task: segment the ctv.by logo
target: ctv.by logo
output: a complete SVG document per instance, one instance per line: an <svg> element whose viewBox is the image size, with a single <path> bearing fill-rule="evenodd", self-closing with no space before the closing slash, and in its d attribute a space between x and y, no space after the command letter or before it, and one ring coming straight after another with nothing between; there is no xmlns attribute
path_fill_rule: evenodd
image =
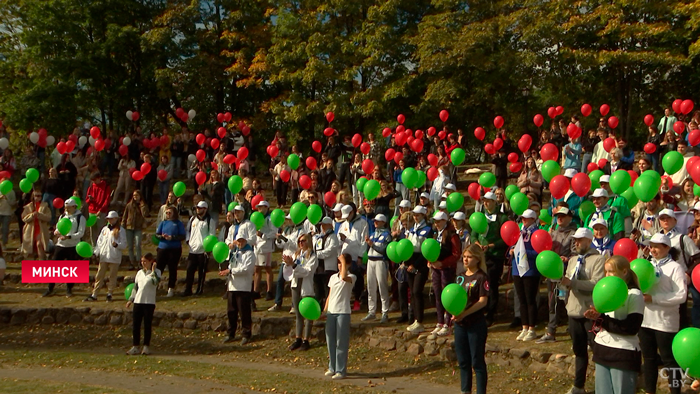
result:
<svg viewBox="0 0 700 394"><path fill-rule="evenodd" d="M688 375L689 369L675 368L661 368L659 371L659 377L663 379L667 379L672 378L673 380L669 382L669 388L680 388L684 386L689 386L693 383L693 378Z"/></svg>

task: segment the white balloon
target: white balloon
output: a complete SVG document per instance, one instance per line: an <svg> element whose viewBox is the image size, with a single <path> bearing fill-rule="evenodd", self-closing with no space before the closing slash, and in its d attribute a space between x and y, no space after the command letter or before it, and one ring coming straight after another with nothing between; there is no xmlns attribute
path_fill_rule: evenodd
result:
<svg viewBox="0 0 700 394"><path fill-rule="evenodd" d="M3 137L4 138L0 138L0 149L4 150L8 148L9 146L9 141L7 138Z"/></svg>
<svg viewBox="0 0 700 394"><path fill-rule="evenodd" d="M196 160L196 156L193 154L189 154L188 159L189 162L194 162Z"/></svg>
<svg viewBox="0 0 700 394"><path fill-rule="evenodd" d="M78 141L79 143L79 147L81 148L85 147L84 146L88 141L88 140L85 136L81 136Z"/></svg>
<svg viewBox="0 0 700 394"><path fill-rule="evenodd" d="M90 145L94 147L94 145L96 141L91 135L88 140L90 144Z"/></svg>
<svg viewBox="0 0 700 394"><path fill-rule="evenodd" d="M48 136L46 139L47 146L52 146L55 142L55 137L53 136Z"/></svg>
<svg viewBox="0 0 700 394"><path fill-rule="evenodd" d="M37 132L31 132L29 137L30 141L34 144L37 144L39 140L39 136Z"/></svg>
<svg viewBox="0 0 700 394"><path fill-rule="evenodd" d="M196 115L196 111L192 109L190 110L189 110L188 114L189 120L195 119L194 118Z"/></svg>
<svg viewBox="0 0 700 394"><path fill-rule="evenodd" d="M129 146L131 143L131 141L129 137L124 137L122 141L122 144L126 146Z"/></svg>
<svg viewBox="0 0 700 394"><path fill-rule="evenodd" d="M128 120L132 121L133 119L133 112L130 110L126 112L126 116Z"/></svg>

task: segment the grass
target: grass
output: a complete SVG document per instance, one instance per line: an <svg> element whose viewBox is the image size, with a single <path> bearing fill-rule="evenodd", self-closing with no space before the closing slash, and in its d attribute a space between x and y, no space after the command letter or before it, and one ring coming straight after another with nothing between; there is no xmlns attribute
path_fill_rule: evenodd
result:
<svg viewBox="0 0 700 394"><path fill-rule="evenodd" d="M102 394L102 393L121 394L128 394L137 393L134 391L117 389L110 387L95 385L74 383L70 382L56 382L40 379L33 379L29 380L4 378L6 379L0 379L0 393L27 394L44 394L67 393Z"/></svg>

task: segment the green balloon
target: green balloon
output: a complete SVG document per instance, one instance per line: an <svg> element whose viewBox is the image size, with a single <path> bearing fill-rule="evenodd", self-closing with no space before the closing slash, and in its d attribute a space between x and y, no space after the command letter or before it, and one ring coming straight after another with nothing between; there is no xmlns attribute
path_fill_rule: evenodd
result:
<svg viewBox="0 0 700 394"><path fill-rule="evenodd" d="M553 160L548 160L543 163L541 169L541 173L543 178L549 183L553 177L560 174L561 170L559 163Z"/></svg>
<svg viewBox="0 0 700 394"><path fill-rule="evenodd" d="M204 249L206 253L212 252L214 247L217 243L218 242L218 238L214 235L210 235L206 237L205 238L203 242Z"/></svg>
<svg viewBox="0 0 700 394"><path fill-rule="evenodd" d="M647 171L635 181L633 188L634 192L638 199L644 202L650 201L656 196L659 191L660 187L660 177L658 180L654 176L650 176L644 175L650 171Z"/></svg>
<svg viewBox="0 0 700 394"><path fill-rule="evenodd" d="M263 214L259 212L256 211L251 214L250 219L250 220L255 226L258 231L264 226L265 222L265 218Z"/></svg>
<svg viewBox="0 0 700 394"><path fill-rule="evenodd" d="M643 176L652 177L650 178L654 179L660 183L661 179L661 174L660 176L659 172L652 170L646 170L648 171L644 171L640 176L640 177Z"/></svg>
<svg viewBox="0 0 700 394"><path fill-rule="evenodd" d="M693 189L693 193L695 196L700 197L700 185L696 184L694 184Z"/></svg>
<svg viewBox="0 0 700 394"><path fill-rule="evenodd" d="M415 188L418 181L418 175L415 169L411 167L403 169L401 176L402 183L409 189Z"/></svg>
<svg viewBox="0 0 700 394"><path fill-rule="evenodd" d="M548 212L548 211L543 209L543 210L540 211L540 215L539 217L540 221L541 221L548 225L551 225L552 223L553 218L552 217Z"/></svg>
<svg viewBox="0 0 700 394"><path fill-rule="evenodd" d="M451 161L454 166L458 166L464 162L465 158L465 152L463 149L459 148L455 148L451 153Z"/></svg>
<svg viewBox="0 0 700 394"><path fill-rule="evenodd" d="M296 202L291 206L289 214L293 223L297 225L305 220L307 215L307 207L304 203L300 202Z"/></svg>
<svg viewBox="0 0 700 394"><path fill-rule="evenodd" d="M516 192L518 193L513 194L510 201L511 205L511 208L516 215L522 215L525 210L529 208L529 200L525 194L521 192Z"/></svg>
<svg viewBox="0 0 700 394"><path fill-rule="evenodd" d="M304 297L299 303L299 311L304 319L311 320L318 320L321 316L321 308L319 302L313 297Z"/></svg>
<svg viewBox="0 0 700 394"><path fill-rule="evenodd" d="M466 307L468 298L466 290L457 283L453 283L446 286L441 293L441 301L446 311L454 316L456 316L462 313Z"/></svg>
<svg viewBox="0 0 700 394"><path fill-rule="evenodd" d="M665 153L662 159L662 166L668 175L672 175L678 172L682 168L684 164L684 160L683 156L680 152L676 151L670 151Z"/></svg>
<svg viewBox="0 0 700 394"><path fill-rule="evenodd" d="M464 196L459 192L453 192L448 195L446 203L448 212L454 212L458 210L463 206L464 202Z"/></svg>
<svg viewBox="0 0 700 394"><path fill-rule="evenodd" d="M228 179L228 187L231 193L235 195L236 194L238 194L241 190L243 186L243 182L241 177L237 175L234 175Z"/></svg>
<svg viewBox="0 0 700 394"><path fill-rule="evenodd" d="M636 274L639 281L641 293L647 293L651 289L656 282L657 278L655 269L651 263L648 260L639 258L634 260L630 263L631 270Z"/></svg>
<svg viewBox="0 0 700 394"><path fill-rule="evenodd" d="M61 235L65 236L69 234L72 227L72 223L70 219L68 218L61 218L56 225L56 229L58 230Z"/></svg>
<svg viewBox="0 0 700 394"><path fill-rule="evenodd" d="M238 202L234 201L233 201L228 205L227 210L227 212L231 211L235 210L234 209L238 204Z"/></svg>
<svg viewBox="0 0 700 394"><path fill-rule="evenodd" d="M374 200L379 195L381 187L378 181L376 180L368 180L364 186L364 187L363 191L367 200Z"/></svg>
<svg viewBox="0 0 700 394"><path fill-rule="evenodd" d="M368 251L365 251L362 257L363 264L367 265L368 261Z"/></svg>
<svg viewBox="0 0 700 394"><path fill-rule="evenodd" d="M275 227L280 228L284 224L285 216L286 216L283 210L278 208L274 210L273 210L270 216L271 222Z"/></svg>
<svg viewBox="0 0 700 394"><path fill-rule="evenodd" d="M0 193L4 195L7 195L13 188L12 182L9 180L5 180L0 183Z"/></svg>
<svg viewBox="0 0 700 394"><path fill-rule="evenodd" d="M425 184L427 180L427 176L425 172L421 170L417 170L418 176L418 180L416 184L416 187L419 188L423 187Z"/></svg>
<svg viewBox="0 0 700 394"><path fill-rule="evenodd" d="M579 217L582 221L584 220L595 211L595 206L592 201L585 200L587 201L583 201L579 207Z"/></svg>
<svg viewBox="0 0 700 394"><path fill-rule="evenodd" d="M599 181L600 177L604 175L603 171L598 169L599 170L595 170L588 174L591 181L591 186L590 190L594 191L596 189L600 188L600 183Z"/></svg>
<svg viewBox="0 0 700 394"><path fill-rule="evenodd" d="M38 170L35 168L30 168L25 172L25 176L31 183L35 183L38 180L40 175Z"/></svg>
<svg viewBox="0 0 700 394"><path fill-rule="evenodd" d="M552 280L558 280L562 278L564 271L564 266L561 257L556 253L550 250L546 250L539 253L536 258L536 266L541 275Z"/></svg>
<svg viewBox="0 0 700 394"><path fill-rule="evenodd" d="M33 184L29 179L25 178L19 182L19 186L20 190L24 193L28 193L32 190L33 186Z"/></svg>
<svg viewBox="0 0 700 394"><path fill-rule="evenodd" d="M504 193L505 191L505 197L509 202L513 194L520 192L520 189L516 186L518 185L511 184L506 187Z"/></svg>
<svg viewBox="0 0 700 394"><path fill-rule="evenodd" d="M315 225L322 219L323 215L323 210L319 205L315 204L311 204L308 208L307 211L307 215L306 215L308 219L311 224Z"/></svg>
<svg viewBox="0 0 700 394"><path fill-rule="evenodd" d="M90 213L86 221L86 225L87 227L91 227L96 224L97 218L97 216L98 215Z"/></svg>
<svg viewBox="0 0 700 394"><path fill-rule="evenodd" d="M229 249L228 245L224 242L217 242L214 246L212 250L213 257L214 257L218 264L223 262L228 258L229 254Z"/></svg>
<svg viewBox="0 0 700 394"><path fill-rule="evenodd" d="M397 250L400 261L407 261L412 257L413 253L413 245L411 241L407 239L401 239L398 243L396 250Z"/></svg>
<svg viewBox="0 0 700 394"><path fill-rule="evenodd" d="M360 177L356 182L356 187L358 191L363 192L365 186L368 181L368 179L364 177Z"/></svg>
<svg viewBox="0 0 700 394"><path fill-rule="evenodd" d="M92 256L93 252L93 248L92 247L89 243L82 241L76 245L76 251L78 255L84 258L88 258Z"/></svg>
<svg viewBox="0 0 700 394"><path fill-rule="evenodd" d="M160 241L156 234L153 234L151 238L151 241L153 245L158 246L160 242Z"/></svg>
<svg viewBox="0 0 700 394"><path fill-rule="evenodd" d="M475 212L470 215L469 220L469 224L473 232L480 234L485 234L488 229L488 224L487 220L485 216L482 212Z"/></svg>
<svg viewBox="0 0 700 394"><path fill-rule="evenodd" d="M422 254L426 259L427 261L431 262L435 262L439 258L440 252L440 245L438 241L434 239L430 238L425 240L421 245L421 250Z"/></svg>
<svg viewBox="0 0 700 394"><path fill-rule="evenodd" d="M399 256L397 248L398 248L398 241L391 241L387 246L387 256L392 262L399 263L401 262L400 256Z"/></svg>
<svg viewBox="0 0 700 394"><path fill-rule="evenodd" d="M695 378L700 377L700 352L697 351L700 347L700 328L690 327L682 330L676 334L672 342L672 351L674 358L680 367L680 368L689 370L687 374Z"/></svg>
<svg viewBox="0 0 700 394"><path fill-rule="evenodd" d="M610 180L609 184L611 189L613 193L620 195L628 189L629 189L631 182L631 177L629 173L625 170L617 170L610 175Z"/></svg>
<svg viewBox="0 0 700 394"><path fill-rule="evenodd" d="M82 201L79 197L75 196L71 196L73 197L68 198L76 202L77 208L77 210L81 210L83 202Z"/></svg>
<svg viewBox="0 0 700 394"><path fill-rule="evenodd" d="M126 300L129 300L133 291L135 284L133 283L129 283L125 288L124 295Z"/></svg>
<svg viewBox="0 0 700 394"><path fill-rule="evenodd" d="M606 313L614 311L621 307L627 299L628 293L628 288L624 280L616 276L607 276L597 282L593 290L593 302L596 311L600 313Z"/></svg>
<svg viewBox="0 0 700 394"><path fill-rule="evenodd" d="M299 156L293 153L289 155L287 159L287 163L292 170L296 170L298 168L300 164L300 160Z"/></svg>
<svg viewBox="0 0 700 394"><path fill-rule="evenodd" d="M186 186L184 182L180 181L177 181L173 186L173 192L176 197L180 197L184 194L186 190Z"/></svg>
<svg viewBox="0 0 700 394"><path fill-rule="evenodd" d="M485 172L480 175L478 183L482 186L486 188L489 188L493 186L496 182L496 178L494 174L490 172Z"/></svg>
<svg viewBox="0 0 700 394"><path fill-rule="evenodd" d="M627 200L628 204L629 207L633 207L637 204L639 200L636 195L633 187L629 187L626 191L621 194L621 196L625 198Z"/></svg>

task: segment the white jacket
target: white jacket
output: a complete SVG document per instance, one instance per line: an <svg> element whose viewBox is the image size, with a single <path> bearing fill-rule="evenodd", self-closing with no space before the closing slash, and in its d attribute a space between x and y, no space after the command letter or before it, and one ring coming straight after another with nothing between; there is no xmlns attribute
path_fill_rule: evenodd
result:
<svg viewBox="0 0 700 394"><path fill-rule="evenodd" d="M247 241L249 246L254 247L257 240L257 232L254 224L248 220L244 220L244 221L240 223L236 223L232 224L226 240L226 244L230 246L235 243L236 238L240 232Z"/></svg>
<svg viewBox="0 0 700 394"><path fill-rule="evenodd" d="M313 275L315 272L317 267L318 261L316 254L312 251L307 258L302 254L298 256L295 261L296 267L294 268L285 264L283 270L283 274L286 278L291 276L291 287L296 289L299 285L301 281L301 297L314 296L315 294L314 290Z"/></svg>
<svg viewBox="0 0 700 394"><path fill-rule="evenodd" d="M248 292L252 291L252 285L256 259L254 255L253 249L249 244L240 249L236 248L230 252L229 261L229 268L230 272L227 278L228 286L228 291L239 291Z"/></svg>
<svg viewBox="0 0 700 394"><path fill-rule="evenodd" d="M314 249L318 260L324 262L323 269L326 271L337 271L337 262L340 251L340 244L336 234L334 232L332 228L324 234L318 234L313 237Z"/></svg>
<svg viewBox="0 0 700 394"><path fill-rule="evenodd" d="M9 216L13 215L17 202L15 192L12 190L5 195L0 194L0 215L5 216Z"/></svg>
<svg viewBox="0 0 700 394"><path fill-rule="evenodd" d="M202 219L196 216L191 217L186 227L186 241L188 244L190 249L189 254L201 254L205 253L203 242L206 237L210 235L216 235L216 222L208 214Z"/></svg>
<svg viewBox="0 0 700 394"><path fill-rule="evenodd" d="M130 301L136 304L156 304L156 295L157 285L161 278L161 271L157 269L153 271L147 271L144 269L140 269L136 275L134 283L134 287L129 301Z"/></svg>
<svg viewBox="0 0 700 394"><path fill-rule="evenodd" d="M364 254L367 249L367 245L365 241L369 233L369 227L367 221L363 218L357 215L352 222L345 221L341 226L339 233L339 237L341 239L340 234L344 234L346 238L341 243L341 254L350 254L353 261L355 261Z"/></svg>
<svg viewBox="0 0 700 394"><path fill-rule="evenodd" d="M66 239L62 240L60 239L56 242L56 246L65 248L74 247L79 243L84 235L86 227L86 219L77 208L73 215L68 215L66 211L58 218L57 222L64 218L70 218L72 225L70 232L66 235ZM56 229L55 234L60 237L61 235Z"/></svg>
<svg viewBox="0 0 700 394"><path fill-rule="evenodd" d="M101 231L95 247L94 254L99 257L99 261L103 262L120 264L122 259L122 251L126 249L127 244L126 239L126 231L124 228L120 228L118 237L115 240L112 231L107 224ZM117 246L112 246L115 242Z"/></svg>
<svg viewBox="0 0 700 394"><path fill-rule="evenodd" d="M652 303L645 303L644 315L642 326L643 327L665 332L675 333L679 331L680 318L679 313L679 305L683 303L687 298L687 289L685 272L681 265L670 259L658 261L652 258L651 262L658 274L656 282L651 289L646 293L652 296Z"/></svg>
<svg viewBox="0 0 700 394"><path fill-rule="evenodd" d="M255 253L257 254L270 253L274 251L275 241L278 228L274 226L271 222L269 215L265 219L265 223L260 231L263 236L256 235Z"/></svg>
<svg viewBox="0 0 700 394"><path fill-rule="evenodd" d="M283 256L293 256L297 250L297 242L299 237L307 232L303 223L301 223L290 230L283 234L283 237L287 239L277 238L275 242L277 247L283 250Z"/></svg>
<svg viewBox="0 0 700 394"><path fill-rule="evenodd" d="M439 175L433 182L429 195L430 199L433 203L433 207L438 207L441 200L441 197L444 192L444 187L446 184L446 176L442 170L438 170Z"/></svg>

